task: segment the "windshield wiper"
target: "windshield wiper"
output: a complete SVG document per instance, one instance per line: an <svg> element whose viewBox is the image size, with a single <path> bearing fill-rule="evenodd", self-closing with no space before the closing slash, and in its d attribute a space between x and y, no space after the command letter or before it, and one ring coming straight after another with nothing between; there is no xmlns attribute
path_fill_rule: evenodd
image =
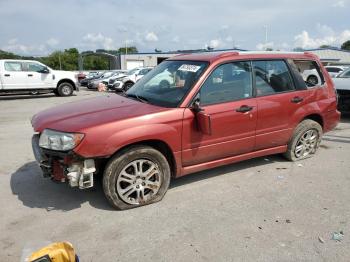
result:
<svg viewBox="0 0 350 262"><path fill-rule="evenodd" d="M148 99L144 97L134 94L129 94L125 93L123 94L127 97L135 98L139 101L145 103L149 103Z"/></svg>

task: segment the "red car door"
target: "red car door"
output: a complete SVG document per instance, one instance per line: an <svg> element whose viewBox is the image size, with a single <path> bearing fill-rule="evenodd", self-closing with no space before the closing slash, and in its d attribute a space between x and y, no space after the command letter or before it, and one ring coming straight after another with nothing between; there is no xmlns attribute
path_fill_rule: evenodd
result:
<svg viewBox="0 0 350 262"><path fill-rule="evenodd" d="M252 61L253 67L255 83L257 102L258 115L256 131L256 141L255 150L265 149L287 144L294 130L293 118L299 109L310 100L309 90L297 90L294 85L291 73L288 68L287 63L283 60L269 60L265 61Z"/></svg>
<svg viewBox="0 0 350 262"><path fill-rule="evenodd" d="M196 117L196 113L189 108L184 111L182 147L182 160L183 166L188 166L250 152L254 149L255 143L255 132L257 117L257 107L256 100L253 96L252 81L252 75L250 62L233 62L218 66L210 75L202 86L195 99L200 99L200 106L204 113L210 116L211 120L211 135L205 134L198 129Z"/></svg>

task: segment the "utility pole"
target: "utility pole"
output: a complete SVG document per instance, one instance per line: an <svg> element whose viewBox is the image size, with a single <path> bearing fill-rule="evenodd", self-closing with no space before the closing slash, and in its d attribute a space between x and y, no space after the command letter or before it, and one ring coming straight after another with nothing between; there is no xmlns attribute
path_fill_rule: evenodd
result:
<svg viewBox="0 0 350 262"><path fill-rule="evenodd" d="M265 49L267 49L268 35L268 26L266 25L264 25L265 33Z"/></svg>
<svg viewBox="0 0 350 262"><path fill-rule="evenodd" d="M60 70L62 70L61 58L60 53L61 52L58 53L59 59Z"/></svg>

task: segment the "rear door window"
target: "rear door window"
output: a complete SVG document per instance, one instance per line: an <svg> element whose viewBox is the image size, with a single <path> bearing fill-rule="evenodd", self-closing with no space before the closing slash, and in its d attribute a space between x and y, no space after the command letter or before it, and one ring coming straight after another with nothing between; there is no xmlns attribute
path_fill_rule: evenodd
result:
<svg viewBox="0 0 350 262"><path fill-rule="evenodd" d="M5 70L8 71L22 71L22 64L21 62L9 61L7 62L5 62L4 67L5 65Z"/></svg>
<svg viewBox="0 0 350 262"><path fill-rule="evenodd" d="M326 67L326 69L328 72L337 73L343 70L339 68Z"/></svg>
<svg viewBox="0 0 350 262"><path fill-rule="evenodd" d="M257 96L263 96L292 91L295 90L294 84L290 73L287 64L282 60L272 60L270 61L253 61L253 67L255 79L255 84Z"/></svg>

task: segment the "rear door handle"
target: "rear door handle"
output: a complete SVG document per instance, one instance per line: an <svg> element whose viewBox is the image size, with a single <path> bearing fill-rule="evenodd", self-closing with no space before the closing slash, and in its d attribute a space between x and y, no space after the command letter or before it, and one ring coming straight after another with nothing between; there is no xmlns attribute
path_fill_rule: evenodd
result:
<svg viewBox="0 0 350 262"><path fill-rule="evenodd" d="M303 101L303 98L301 97L297 96L291 99L292 104L293 103L299 103Z"/></svg>
<svg viewBox="0 0 350 262"><path fill-rule="evenodd" d="M32 74L28 74L28 77L32 77L34 75Z"/></svg>
<svg viewBox="0 0 350 262"><path fill-rule="evenodd" d="M242 105L242 106L234 110L237 112L244 113L251 111L253 108L253 107L245 105Z"/></svg>
<svg viewBox="0 0 350 262"><path fill-rule="evenodd" d="M9 74L4 74L5 77L9 77L11 75Z"/></svg>

